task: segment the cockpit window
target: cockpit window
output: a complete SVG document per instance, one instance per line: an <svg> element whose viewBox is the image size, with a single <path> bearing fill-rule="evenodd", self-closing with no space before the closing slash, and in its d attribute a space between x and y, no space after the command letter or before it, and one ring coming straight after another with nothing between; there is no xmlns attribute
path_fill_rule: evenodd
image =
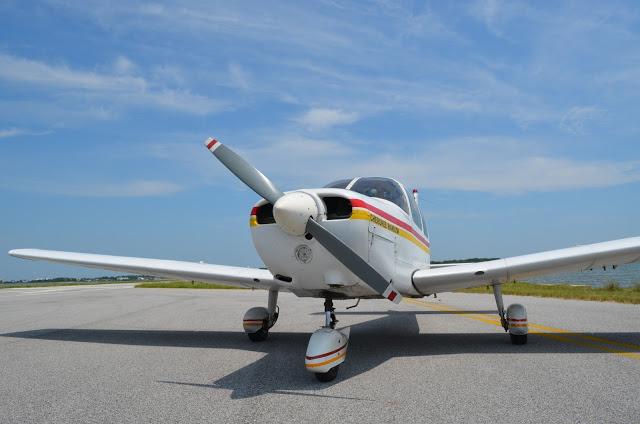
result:
<svg viewBox="0 0 640 424"><path fill-rule="evenodd" d="M399 184L393 180L387 178L377 177L368 177L358 179L350 189L370 197L374 197L384 199L394 203L404 210L408 214L410 214L404 192Z"/></svg>
<svg viewBox="0 0 640 424"><path fill-rule="evenodd" d="M325 186L325 188L336 188L345 189L351 181L351 179L342 179L330 183Z"/></svg>

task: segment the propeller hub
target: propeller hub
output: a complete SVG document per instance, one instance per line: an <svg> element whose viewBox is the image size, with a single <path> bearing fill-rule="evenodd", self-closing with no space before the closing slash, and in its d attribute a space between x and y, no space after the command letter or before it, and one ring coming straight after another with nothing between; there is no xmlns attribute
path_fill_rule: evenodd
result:
<svg viewBox="0 0 640 424"><path fill-rule="evenodd" d="M305 234L307 223L309 218L317 219L319 212L318 206L312 196L303 192L294 192L285 195L279 198L274 205L273 212L275 220L282 230L291 235L296 236L301 236Z"/></svg>

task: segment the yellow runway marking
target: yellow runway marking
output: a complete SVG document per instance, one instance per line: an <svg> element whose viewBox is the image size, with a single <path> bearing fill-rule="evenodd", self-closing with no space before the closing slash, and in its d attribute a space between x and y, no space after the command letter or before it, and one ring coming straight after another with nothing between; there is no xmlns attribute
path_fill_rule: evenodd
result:
<svg viewBox="0 0 640 424"><path fill-rule="evenodd" d="M529 333L539 335L551 339L577 345L588 348L602 351L633 359L640 360L640 345L630 343L620 342L599 337L569 332L570 331L543 325L529 323ZM469 312L464 310L442 304L438 304L412 299L404 298L406 302L441 311L456 312ZM500 320L496 317L484 314L471 314L464 314L463 317L496 326L501 327ZM620 348L625 348L631 350L636 350L630 352Z"/></svg>

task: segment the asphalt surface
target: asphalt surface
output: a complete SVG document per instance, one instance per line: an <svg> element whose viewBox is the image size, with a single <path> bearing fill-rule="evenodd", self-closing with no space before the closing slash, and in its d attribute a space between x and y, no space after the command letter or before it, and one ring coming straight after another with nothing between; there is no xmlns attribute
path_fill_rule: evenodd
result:
<svg viewBox="0 0 640 424"><path fill-rule="evenodd" d="M495 321L495 305L490 295L444 294L435 300L407 301L397 306L387 301L362 301L357 309L344 310L351 302L336 302L340 327L350 326L351 337L347 358L335 382L319 383L304 367L304 355L309 335L323 323L321 299L300 299L286 293L280 296L281 317L265 343L251 343L242 331L241 320L246 308L266 304L266 292L232 290L135 289L127 285L0 290L0 422L26 422L392 422L563 422L640 422L640 306L549 299L505 297L506 303L519 302L527 305L532 333L526 346L514 346Z"/></svg>

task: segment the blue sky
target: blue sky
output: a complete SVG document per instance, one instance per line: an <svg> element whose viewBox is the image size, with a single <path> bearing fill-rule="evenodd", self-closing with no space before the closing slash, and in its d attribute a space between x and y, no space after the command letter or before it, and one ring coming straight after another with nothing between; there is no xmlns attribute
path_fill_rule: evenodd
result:
<svg viewBox="0 0 640 424"><path fill-rule="evenodd" d="M225 170L201 145L206 136L214 136L245 155L283 189L314 186L351 175L387 175L420 189L435 259L475 256L506 256L640 234L637 216L640 204L640 8L637 2L386 2L228 2L194 1L149 3L86 1L8 1L0 3L0 251L28 247L189 260L236 265L260 265L249 236L248 213L257 197ZM75 268L26 262L0 255L0 279L104 274Z"/></svg>

